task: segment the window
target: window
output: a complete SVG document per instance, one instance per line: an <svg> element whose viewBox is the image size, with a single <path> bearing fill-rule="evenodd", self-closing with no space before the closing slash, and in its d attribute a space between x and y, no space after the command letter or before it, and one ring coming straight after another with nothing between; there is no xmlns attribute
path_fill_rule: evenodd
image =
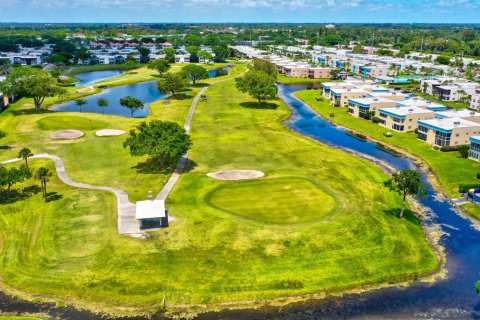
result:
<svg viewBox="0 0 480 320"><path fill-rule="evenodd" d="M404 131L404 125L400 125L395 123L392 125L392 129L399 131Z"/></svg>
<svg viewBox="0 0 480 320"><path fill-rule="evenodd" d="M449 146L450 144L451 137L451 133L445 133L438 131L436 131L435 134L435 145L440 146Z"/></svg>

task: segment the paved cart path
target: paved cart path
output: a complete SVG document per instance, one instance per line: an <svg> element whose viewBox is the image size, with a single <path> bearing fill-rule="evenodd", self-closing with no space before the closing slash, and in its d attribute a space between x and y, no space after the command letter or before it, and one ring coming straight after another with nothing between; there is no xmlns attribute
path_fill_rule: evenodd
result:
<svg viewBox="0 0 480 320"><path fill-rule="evenodd" d="M159 200L166 200L166 199L179 179L181 174L184 170L187 162L188 156L188 150L185 155L181 157L177 163L176 168L174 172L170 178L167 183L162 189L155 199ZM184 127L188 135L190 132L191 124L194 114L197 105L200 98L207 90L211 85L217 84L226 81L232 80L241 75L238 75L227 79L223 79L212 83L209 86L205 87L197 94L192 102Z"/></svg>
<svg viewBox="0 0 480 320"><path fill-rule="evenodd" d="M117 221L119 233L135 237L143 237L143 232L139 229L139 224L135 218L135 211L136 207L135 204L131 203L128 198L128 194L124 191L115 187L103 186L97 186L89 184L76 182L67 175L64 163L60 157L48 154L40 154L30 157L34 159L49 159L53 161L59 178L62 182L68 185L79 188L87 189L108 191L114 193L117 199L117 211L118 217ZM23 161L23 159L18 158L2 162L2 164L15 163L13 162Z"/></svg>

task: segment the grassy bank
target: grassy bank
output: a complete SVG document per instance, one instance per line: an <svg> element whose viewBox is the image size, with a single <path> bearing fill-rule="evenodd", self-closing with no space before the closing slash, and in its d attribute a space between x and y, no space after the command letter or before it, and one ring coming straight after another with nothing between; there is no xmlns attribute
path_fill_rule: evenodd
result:
<svg viewBox="0 0 480 320"><path fill-rule="evenodd" d="M169 311L184 305L267 299L321 292L336 292L364 285L413 279L437 269L437 261L425 239L418 220L409 211L406 219L397 219L401 198L383 187L382 182L388 178L380 169L370 163L293 133L280 123L289 115L288 108L279 100L271 101L270 108L258 110L256 101L236 91L233 80L211 86L207 92L208 102L200 102L193 122L191 160L191 170L181 178L167 204L171 215L176 218L169 228L152 233L148 240L139 240L117 235L114 197L109 193L77 189L64 185L54 176L49 184L49 190L57 193L56 200L45 203L39 194L31 194L23 200L0 205L0 233L2 256L0 274L5 284L30 293L95 309L123 313L159 310L164 297ZM6 142L16 149L2 150L1 159L11 158L24 143L34 148L35 153L46 151L64 157L68 173L78 181L126 188L133 199L162 184L163 173L142 173L131 167L141 159L131 159L121 147L122 138L95 138L92 133L98 128L130 128L136 119L87 114L15 114L18 104L2 114L1 129L9 130ZM267 173L265 178L249 181L216 181L204 175L218 169L256 169ZM75 126L88 134L74 143L52 143L48 137L49 130ZM180 114L174 114L174 108L151 117L182 119L187 106L175 105ZM45 160L31 160L32 167L46 166L53 170L53 164ZM246 69L242 66L232 71L232 77ZM21 187L28 187L36 182L28 181Z"/></svg>
<svg viewBox="0 0 480 320"><path fill-rule="evenodd" d="M316 99L319 95L319 91L315 90L297 91L296 96L312 107L317 112L327 119L341 125L363 133L372 138L406 150L413 155L422 159L429 165L448 196L454 198L459 196L458 190L459 184L479 183L475 176L480 170L480 163L472 160L461 158L459 152L442 152L435 150L428 144L418 139L416 134L412 133L404 133L394 132L364 119L355 118L348 114L346 108L337 108L332 106L328 100L318 101ZM467 208L467 212L474 216L480 215L480 211L477 206L472 206ZM384 133L388 131L393 132L393 137L385 137ZM332 113L335 117L329 117Z"/></svg>
<svg viewBox="0 0 480 320"><path fill-rule="evenodd" d="M277 78L278 83L289 84L317 84L325 82L332 81L331 79L327 78L318 79L300 78L294 78L286 77L285 75L279 74Z"/></svg>

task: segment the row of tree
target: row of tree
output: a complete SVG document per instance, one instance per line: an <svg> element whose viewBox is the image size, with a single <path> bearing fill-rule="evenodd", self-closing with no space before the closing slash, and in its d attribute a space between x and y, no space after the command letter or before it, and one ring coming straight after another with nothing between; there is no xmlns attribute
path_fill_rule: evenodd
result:
<svg viewBox="0 0 480 320"><path fill-rule="evenodd" d="M30 149L24 148L19 151L18 157L24 159L25 163L18 167L10 167L0 166L0 192L4 197L7 201L10 200L12 189L15 184L21 183L28 179L32 178L32 177L40 182L43 197L47 200L47 183L52 175L51 171L47 168L43 167L38 168L32 172L29 167L28 162L28 158L32 157L33 155Z"/></svg>

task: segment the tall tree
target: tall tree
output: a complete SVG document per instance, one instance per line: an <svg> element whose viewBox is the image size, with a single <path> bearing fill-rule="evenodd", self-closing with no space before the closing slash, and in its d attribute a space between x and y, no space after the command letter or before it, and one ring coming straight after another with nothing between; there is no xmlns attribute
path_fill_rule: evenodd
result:
<svg viewBox="0 0 480 320"><path fill-rule="evenodd" d="M208 71L203 67L198 65L190 64L183 67L182 70L191 80L195 86L197 81L208 78Z"/></svg>
<svg viewBox="0 0 480 320"><path fill-rule="evenodd" d="M36 111L40 111L45 98L64 94L67 92L62 88L58 87L54 78L45 70L27 67L19 67L13 69L11 73L7 76L6 80L0 83L0 91L10 96L16 96L20 97L33 98Z"/></svg>
<svg viewBox="0 0 480 320"><path fill-rule="evenodd" d="M252 96L257 99L260 105L262 100L268 99L272 99L276 97L277 90L274 78L269 75L263 71L249 71L243 76L235 79L237 89Z"/></svg>
<svg viewBox="0 0 480 320"><path fill-rule="evenodd" d="M171 63L175 62L175 56L176 50L173 48L165 48L163 50L166 56L165 59Z"/></svg>
<svg viewBox="0 0 480 320"><path fill-rule="evenodd" d="M122 146L129 149L131 156L139 156L148 155L151 157L159 159L161 166L172 163L177 160L187 152L191 145L191 141L189 136L181 126L174 122L154 120L147 122L142 122L133 130L129 131L129 136Z"/></svg>
<svg viewBox="0 0 480 320"><path fill-rule="evenodd" d="M168 60L164 59L156 59L158 60L153 60L148 63L148 68L154 70L158 72L161 78L163 75L163 73L167 72L170 68L170 63Z"/></svg>
<svg viewBox="0 0 480 320"><path fill-rule="evenodd" d="M26 168L29 168L28 163L28 158L33 156L33 154L29 148L23 148L19 151L18 156L19 158L24 159Z"/></svg>
<svg viewBox="0 0 480 320"><path fill-rule="evenodd" d="M144 105L142 101L131 96L124 96L126 97L120 99L120 105L121 105L131 110L131 117L133 117L135 111L139 110L144 108Z"/></svg>
<svg viewBox="0 0 480 320"><path fill-rule="evenodd" d="M424 196L425 192L425 186L421 181L421 177L420 173L414 170L408 169L393 173L391 179L388 180L383 184L392 191L399 193L402 197L402 205L399 217L403 218L405 206L406 198L409 195L416 197Z"/></svg>
<svg viewBox="0 0 480 320"><path fill-rule="evenodd" d="M213 55L209 52L205 50L202 50L198 52L198 57L202 59L203 59L204 63L208 63L209 62L213 59Z"/></svg>
<svg viewBox="0 0 480 320"><path fill-rule="evenodd" d="M99 106L102 110L102 114L104 114L104 109L109 106L109 101L105 98L98 98L96 102L97 106Z"/></svg>
<svg viewBox="0 0 480 320"><path fill-rule="evenodd" d="M140 54L140 62L143 63L147 63L149 60L149 55L151 51L147 48L140 46L137 49Z"/></svg>
<svg viewBox="0 0 480 320"><path fill-rule="evenodd" d="M159 90L166 92L170 92L174 98L175 98L178 93L186 90L187 89L189 84L188 81L182 74L178 73L173 74L171 73L167 73L164 78L159 80L158 82L158 86Z"/></svg>
<svg viewBox="0 0 480 320"><path fill-rule="evenodd" d="M0 58L0 74L8 74L10 70L11 64L9 59Z"/></svg>
<svg viewBox="0 0 480 320"><path fill-rule="evenodd" d="M35 171L35 175L34 176L35 180L39 180L41 184L42 192L44 198L46 199L47 197L47 183L52 175L52 173L49 169L44 167L40 167Z"/></svg>
<svg viewBox="0 0 480 320"><path fill-rule="evenodd" d="M0 185L2 189L6 186L6 199L9 200L10 198L11 190L12 186L23 181L31 176L30 170L24 165L22 165L18 168L14 167L8 168L1 166L0 169Z"/></svg>
<svg viewBox="0 0 480 320"><path fill-rule="evenodd" d="M76 104L79 108L79 112L83 112L82 111L83 104L84 105L88 103L83 99L78 99L76 100L75 101Z"/></svg>
<svg viewBox="0 0 480 320"><path fill-rule="evenodd" d="M253 61L253 69L258 71L262 71L266 73L275 79L276 79L278 74L278 70L276 65L268 61L262 59L254 58Z"/></svg>

